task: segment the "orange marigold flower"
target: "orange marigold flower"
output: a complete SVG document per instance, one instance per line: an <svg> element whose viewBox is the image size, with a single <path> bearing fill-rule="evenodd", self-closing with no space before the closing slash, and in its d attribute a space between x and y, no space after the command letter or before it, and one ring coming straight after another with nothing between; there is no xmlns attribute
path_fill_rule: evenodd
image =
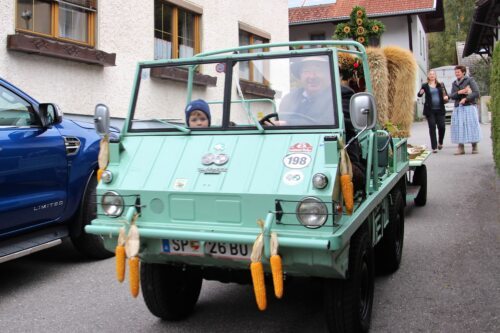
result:
<svg viewBox="0 0 500 333"><path fill-rule="evenodd" d="M346 33L350 33L350 27L349 26L345 26L343 29L343 32Z"/></svg>
<svg viewBox="0 0 500 333"><path fill-rule="evenodd" d="M361 36L362 37L358 37L357 40L359 43L364 43L365 42L365 38Z"/></svg>
<svg viewBox="0 0 500 333"><path fill-rule="evenodd" d="M362 27L358 27L357 30L357 34L359 35L363 35L365 33L365 29Z"/></svg>
<svg viewBox="0 0 500 333"><path fill-rule="evenodd" d="M361 26L363 23L363 19L359 18L355 20L357 21L356 22L358 26Z"/></svg>
<svg viewBox="0 0 500 333"><path fill-rule="evenodd" d="M373 33L374 32L378 32L379 30L379 26L378 25L374 25L372 28Z"/></svg>
<svg viewBox="0 0 500 333"><path fill-rule="evenodd" d="M362 17L363 15L363 11L362 10L358 10L356 14L358 18L359 17Z"/></svg>

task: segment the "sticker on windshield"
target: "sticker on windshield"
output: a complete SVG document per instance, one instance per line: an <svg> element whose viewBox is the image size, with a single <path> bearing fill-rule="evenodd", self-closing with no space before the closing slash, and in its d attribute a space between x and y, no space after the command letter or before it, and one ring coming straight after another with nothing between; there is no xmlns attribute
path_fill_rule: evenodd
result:
<svg viewBox="0 0 500 333"><path fill-rule="evenodd" d="M299 169L307 167L310 163L311 162L311 158L309 155L300 153L295 153L297 154L289 154L284 157L283 161L286 167L293 169Z"/></svg>
<svg viewBox="0 0 500 333"><path fill-rule="evenodd" d="M287 172L286 172L283 177L283 182L288 185L291 186L297 185L301 183L303 181L304 177L303 173L301 171L297 170L291 170Z"/></svg>
<svg viewBox="0 0 500 333"><path fill-rule="evenodd" d="M225 63L218 63L215 68L217 73L224 73L225 71Z"/></svg>
<svg viewBox="0 0 500 333"><path fill-rule="evenodd" d="M302 142L304 143L297 143L289 147L289 151L293 153L308 153L312 152L313 148L314 147L310 144L306 142Z"/></svg>
<svg viewBox="0 0 500 333"><path fill-rule="evenodd" d="M141 70L141 79L144 80L148 80L150 77L150 68L145 68Z"/></svg>

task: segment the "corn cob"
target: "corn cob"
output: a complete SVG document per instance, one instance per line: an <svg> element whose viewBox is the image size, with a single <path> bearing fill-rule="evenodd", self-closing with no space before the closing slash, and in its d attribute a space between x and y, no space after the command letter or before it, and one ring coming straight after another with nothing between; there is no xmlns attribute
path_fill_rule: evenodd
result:
<svg viewBox="0 0 500 333"><path fill-rule="evenodd" d="M266 291L265 284L263 264L262 264L261 260L263 245L263 235L264 234L260 233L255 242L252 249L251 259L251 263L250 268L255 296L257 305L260 311L264 311L267 307Z"/></svg>
<svg viewBox="0 0 500 333"><path fill-rule="evenodd" d="M100 169L98 169L97 174L97 180L99 183L102 177L102 174L104 170Z"/></svg>
<svg viewBox="0 0 500 333"><path fill-rule="evenodd" d="M354 194L353 183L352 183L350 175L346 174L340 177L342 193L343 196L346 209L348 215L351 215L353 211L354 205Z"/></svg>
<svg viewBox="0 0 500 333"><path fill-rule="evenodd" d="M125 229L122 227L120 230L118 238L118 242L115 250L116 272L117 279L119 282L123 282L125 277L126 263L125 240Z"/></svg>
<svg viewBox="0 0 500 333"><path fill-rule="evenodd" d="M131 293L133 297L137 297L139 290L139 283L140 279L139 270L139 253L140 243L139 230L136 225L136 221L138 217L136 213L132 219L127 238L125 246L126 253L128 258L129 266L129 275L130 287Z"/></svg>
<svg viewBox="0 0 500 333"><path fill-rule="evenodd" d="M341 151L340 171L341 175L340 179L342 195L343 196L347 214L350 215L352 214L354 207L354 186L352 182L353 175L352 172L352 165L349 157L344 147ZM341 144L343 148L343 143L341 143Z"/></svg>
<svg viewBox="0 0 500 333"><path fill-rule="evenodd" d="M129 258L129 276L130 288L131 294L134 298L138 296L139 290L140 289L139 284L140 279L139 270L139 257L135 256L136 257Z"/></svg>
<svg viewBox="0 0 500 333"><path fill-rule="evenodd" d="M259 310L263 311L266 309L267 305L266 293L264 275L263 265L261 261L257 262L252 262L250 267L251 269L252 280L253 284L256 301Z"/></svg>
<svg viewBox="0 0 500 333"><path fill-rule="evenodd" d="M276 233L271 233L271 254L270 261L271 269L273 280L274 290L275 296L279 299L281 299L283 295L283 277L282 260L278 252L278 241Z"/></svg>

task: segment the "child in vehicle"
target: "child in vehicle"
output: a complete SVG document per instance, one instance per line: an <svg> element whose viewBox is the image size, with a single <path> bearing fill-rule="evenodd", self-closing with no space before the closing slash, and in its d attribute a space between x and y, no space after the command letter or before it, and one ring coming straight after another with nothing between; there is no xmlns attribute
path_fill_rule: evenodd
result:
<svg viewBox="0 0 500 333"><path fill-rule="evenodd" d="M209 106L203 99L199 99L190 102L187 106L185 110L186 118L186 122L189 127L209 127L211 123L211 116Z"/></svg>

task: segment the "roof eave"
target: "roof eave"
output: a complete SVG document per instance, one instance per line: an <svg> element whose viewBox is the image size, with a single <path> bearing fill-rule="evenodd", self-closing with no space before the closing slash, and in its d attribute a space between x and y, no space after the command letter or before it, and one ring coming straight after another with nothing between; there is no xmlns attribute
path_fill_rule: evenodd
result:
<svg viewBox="0 0 500 333"><path fill-rule="evenodd" d="M431 13L437 10L433 8L424 8L422 9L412 10L396 12L389 12L369 14L367 15L369 18L386 17L412 15ZM349 16L340 16L342 17L323 18L325 19L308 20L292 22L289 22L289 26L299 25L306 24L323 23L332 22L332 23L345 21L349 19Z"/></svg>
<svg viewBox="0 0 500 333"><path fill-rule="evenodd" d="M478 1L473 15L473 19L467 36L462 56L464 58L473 54L473 53L490 55L491 51L487 46L491 45L485 45L485 32L492 28L479 24L490 19L491 23L495 24L497 18L500 13L500 5L494 1L485 0L483 1ZM481 49L485 49L487 50L481 53Z"/></svg>

